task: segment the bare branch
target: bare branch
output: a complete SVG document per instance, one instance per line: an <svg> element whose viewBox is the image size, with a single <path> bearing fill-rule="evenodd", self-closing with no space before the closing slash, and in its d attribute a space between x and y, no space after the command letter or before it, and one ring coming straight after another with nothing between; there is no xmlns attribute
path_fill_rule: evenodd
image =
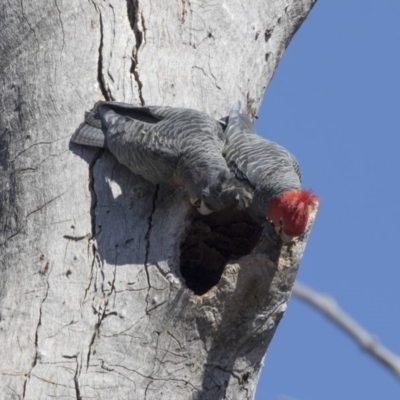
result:
<svg viewBox="0 0 400 400"><path fill-rule="evenodd" d="M332 297L319 293L299 283L295 283L292 293L302 300L313 306L334 322L348 334L367 352L386 367L389 368L400 380L400 357L395 354L380 344L378 340L361 326L351 317L342 310Z"/></svg>

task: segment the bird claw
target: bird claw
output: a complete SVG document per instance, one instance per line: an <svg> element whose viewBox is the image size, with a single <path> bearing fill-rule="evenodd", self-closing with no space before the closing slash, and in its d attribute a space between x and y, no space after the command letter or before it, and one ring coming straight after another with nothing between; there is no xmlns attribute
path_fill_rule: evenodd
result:
<svg viewBox="0 0 400 400"><path fill-rule="evenodd" d="M190 201L193 206L197 208L199 208L201 205L201 200L197 198L190 198Z"/></svg>
<svg viewBox="0 0 400 400"><path fill-rule="evenodd" d="M210 209L204 204L204 202L199 199L195 198L190 198L190 200L191 204L195 207L200 214L204 215L208 215L212 213L214 211Z"/></svg>
<svg viewBox="0 0 400 400"><path fill-rule="evenodd" d="M201 203L200 207L197 208L198 212L203 215L208 215L212 213L214 211L210 209L203 203L205 202L201 202Z"/></svg>

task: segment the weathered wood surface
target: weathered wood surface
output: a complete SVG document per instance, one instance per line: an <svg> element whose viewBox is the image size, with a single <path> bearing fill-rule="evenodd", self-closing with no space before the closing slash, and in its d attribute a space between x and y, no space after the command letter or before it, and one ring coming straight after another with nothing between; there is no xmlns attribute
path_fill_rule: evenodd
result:
<svg viewBox="0 0 400 400"><path fill-rule="evenodd" d="M259 241L255 249L240 240L259 235L258 228L240 215L225 214L191 222L196 216L183 193L167 187L151 185L119 165L108 152L68 144L70 137L94 102L104 98L133 103L183 106L201 109L219 118L226 115L233 101L239 99L253 117L285 48L316 0L195 1L191 0L39 1L0 0L0 299L0 399L94 398L99 399L252 399L264 355L286 306L307 236L294 246L281 248L273 239ZM195 260L183 266L192 275L198 259L206 274L218 279L221 265L229 261L217 285L202 295L194 295L181 278L180 260ZM246 255L236 260L239 246ZM212 248L224 242L221 252Z"/></svg>

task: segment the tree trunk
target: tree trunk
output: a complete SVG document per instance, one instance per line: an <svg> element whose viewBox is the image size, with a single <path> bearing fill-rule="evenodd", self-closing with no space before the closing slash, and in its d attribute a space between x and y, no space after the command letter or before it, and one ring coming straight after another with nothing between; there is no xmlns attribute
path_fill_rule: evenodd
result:
<svg viewBox="0 0 400 400"><path fill-rule="evenodd" d="M0 169L0 399L48 399L72 397L78 399L252 399L264 355L285 309L309 232L292 246L282 246L268 228L263 231L244 213L225 212L204 217L195 213L183 192L167 186L156 186L131 173L106 151L68 144L71 136L95 102L102 99L122 101L135 104L183 106L203 110L218 118L226 116L234 100L241 100L249 114L255 116L266 87L286 46L316 0L232 0L228 2L196 0L131 0L49 1L0 0Z"/></svg>

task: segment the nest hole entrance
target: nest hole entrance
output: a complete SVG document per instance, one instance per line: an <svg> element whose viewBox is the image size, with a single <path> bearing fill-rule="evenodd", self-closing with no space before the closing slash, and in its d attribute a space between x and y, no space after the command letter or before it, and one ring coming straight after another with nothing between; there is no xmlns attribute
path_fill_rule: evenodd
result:
<svg viewBox="0 0 400 400"><path fill-rule="evenodd" d="M259 241L263 230L262 226L257 223L244 211L224 211L205 216L197 215L187 229L185 237L181 244L180 265L180 272L188 288L192 290L196 295L203 295L219 282L225 266L228 262L250 254Z"/></svg>

